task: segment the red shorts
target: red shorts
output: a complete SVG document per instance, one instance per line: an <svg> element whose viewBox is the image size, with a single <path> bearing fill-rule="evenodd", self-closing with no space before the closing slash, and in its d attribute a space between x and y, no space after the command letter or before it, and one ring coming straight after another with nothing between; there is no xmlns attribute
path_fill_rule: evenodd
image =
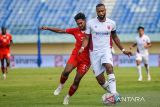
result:
<svg viewBox="0 0 160 107"><path fill-rule="evenodd" d="M69 59L67 63L67 64L71 64L75 66L77 68L77 72L78 72L83 75L84 74L89 70L90 66L90 60L88 56L84 56L76 55L72 54Z"/></svg>
<svg viewBox="0 0 160 107"><path fill-rule="evenodd" d="M7 53L0 53L0 59L5 59L3 58L10 59L10 53L9 52Z"/></svg>

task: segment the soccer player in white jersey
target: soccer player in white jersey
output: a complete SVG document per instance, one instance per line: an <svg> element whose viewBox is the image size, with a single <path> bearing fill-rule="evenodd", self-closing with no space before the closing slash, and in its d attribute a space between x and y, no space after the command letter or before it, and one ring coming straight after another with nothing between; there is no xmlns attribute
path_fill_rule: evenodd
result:
<svg viewBox="0 0 160 107"><path fill-rule="evenodd" d="M88 21L87 26L86 33L86 37L83 41L83 43L81 49L79 50L79 54L83 52L84 48L89 44L90 50L90 58L94 73L98 82L103 88L116 96L118 95L116 89L116 83L115 76L113 70L113 62L111 50L111 39L113 39L115 43L118 47L124 54L129 56L133 54L129 51L126 51L121 44L119 39L116 33L116 23L110 19L106 17L106 9L104 4L98 4L96 7L97 17L92 19ZM105 80L104 72L105 70L108 76L108 81Z"/></svg>
<svg viewBox="0 0 160 107"><path fill-rule="evenodd" d="M130 48L131 50L133 46L134 47L137 46L136 59L137 68L139 76L138 81L142 81L141 65L142 60L144 64L144 66L145 66L148 78L148 81L152 80L151 79L149 68L148 59L149 61L148 54L149 56L148 50L149 46L150 48L151 46L150 38L146 35L144 33L144 27L139 26L137 30L139 34L140 35L136 37L136 41Z"/></svg>

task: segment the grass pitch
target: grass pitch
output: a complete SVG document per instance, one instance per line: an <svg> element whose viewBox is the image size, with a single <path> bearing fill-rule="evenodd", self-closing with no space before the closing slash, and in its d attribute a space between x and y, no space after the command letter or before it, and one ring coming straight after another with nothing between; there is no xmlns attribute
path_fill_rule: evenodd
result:
<svg viewBox="0 0 160 107"><path fill-rule="evenodd" d="M3 81L1 76L0 79L0 107L64 107L64 105L62 104L64 96L68 93L69 88L72 83L76 71L72 72L63 89L59 96L54 96L53 93L54 90L57 86L59 82L59 78L61 73L63 70L63 68L42 68L38 69L28 68L26 69L11 69L8 75L7 76L7 80ZM143 79L142 83L137 81L138 76L137 75L136 68L116 68L114 69L115 71L117 83L117 89L123 98L137 98L135 97L141 98L143 97L142 101L135 101L132 99L127 99L127 101L123 101L120 103L116 105L113 106L116 107L160 107L160 68L153 68L152 66L151 71L152 81L148 82L146 76L145 70L143 68ZM70 100L70 104L66 106L68 107L104 107L104 106L101 101L101 97L105 92L98 84L91 70L84 76L84 77L81 82L79 88L75 94Z"/></svg>

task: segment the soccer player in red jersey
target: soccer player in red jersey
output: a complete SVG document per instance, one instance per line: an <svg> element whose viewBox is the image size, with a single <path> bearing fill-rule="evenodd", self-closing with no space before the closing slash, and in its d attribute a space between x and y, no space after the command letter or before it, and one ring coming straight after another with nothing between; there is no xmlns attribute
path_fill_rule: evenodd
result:
<svg viewBox="0 0 160 107"><path fill-rule="evenodd" d="M1 28L2 32L0 35L0 56L1 64L1 68L3 75L4 81L6 78L7 68L10 67L10 46L12 42L12 37L8 32L7 34L6 29L7 28L3 27ZM5 62L6 60L6 64L5 66Z"/></svg>
<svg viewBox="0 0 160 107"><path fill-rule="evenodd" d="M84 48L83 54L79 55L78 52L81 47L83 39L85 36L86 22L86 18L84 14L82 13L78 13L74 18L78 26L79 27L73 28L69 28L65 30L64 30L57 28L41 27L42 30L49 30L58 33L65 33L70 34L74 36L76 40L75 47L72 52L64 70L61 75L60 79L60 83L58 87L54 92L54 95L58 95L61 91L64 85L64 84L68 78L69 74L76 68L77 68L77 72L73 83L70 88L68 93L65 97L63 103L65 105L67 105L69 103L69 99L76 91L79 85L80 81L85 74L88 70L90 66L89 52L89 48L88 47Z"/></svg>

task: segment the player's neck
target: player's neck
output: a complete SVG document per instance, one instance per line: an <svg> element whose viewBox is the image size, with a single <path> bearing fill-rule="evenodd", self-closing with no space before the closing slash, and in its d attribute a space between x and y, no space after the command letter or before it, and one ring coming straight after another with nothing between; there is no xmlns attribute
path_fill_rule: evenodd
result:
<svg viewBox="0 0 160 107"><path fill-rule="evenodd" d="M83 33L84 31L85 33L86 28L82 29L79 30Z"/></svg>
<svg viewBox="0 0 160 107"><path fill-rule="evenodd" d="M105 17L102 19L101 20L98 16L97 18L99 21L100 22L105 22L106 21L106 17Z"/></svg>
<svg viewBox="0 0 160 107"><path fill-rule="evenodd" d="M6 33L2 33L3 36L7 34Z"/></svg>
<svg viewBox="0 0 160 107"><path fill-rule="evenodd" d="M143 37L144 34L138 36L141 37L139 38Z"/></svg>

